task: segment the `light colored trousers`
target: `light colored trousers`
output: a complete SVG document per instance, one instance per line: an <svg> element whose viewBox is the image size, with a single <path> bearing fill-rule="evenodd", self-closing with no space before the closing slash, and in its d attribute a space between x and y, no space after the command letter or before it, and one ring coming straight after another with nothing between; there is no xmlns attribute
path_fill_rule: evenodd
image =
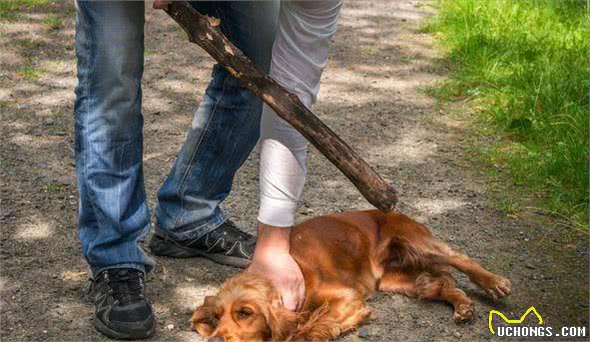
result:
<svg viewBox="0 0 590 342"><path fill-rule="evenodd" d="M293 93L309 108L315 103L319 92L321 75L327 63L330 40L336 31L338 19L342 5L342 0L325 0L321 1L281 1L279 24L273 47L270 74L273 79ZM271 108L265 105L262 114L260 146L261 150L260 165L260 206L258 220L262 223L274 226L284 227L293 226L296 207L304 186L306 171L307 140L289 124L279 118Z"/></svg>

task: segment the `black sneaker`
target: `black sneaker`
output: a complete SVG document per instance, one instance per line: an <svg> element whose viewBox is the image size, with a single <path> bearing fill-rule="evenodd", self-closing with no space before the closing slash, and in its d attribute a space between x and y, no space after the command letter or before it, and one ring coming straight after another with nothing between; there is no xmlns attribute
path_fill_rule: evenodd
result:
<svg viewBox="0 0 590 342"><path fill-rule="evenodd" d="M150 304L144 294L144 274L140 270L125 268L103 270L92 282L92 292L96 310L95 317L95 326L98 331L111 338L122 339L141 339L150 337L154 334L156 327L154 315Z"/></svg>
<svg viewBox="0 0 590 342"><path fill-rule="evenodd" d="M235 226L229 219L221 226L209 233L197 239L178 241L154 233L149 245L150 250L157 256L164 256L178 258L185 258L199 256L208 258L218 263L232 266L246 268L250 263L255 246L255 239L252 235L242 231Z"/></svg>

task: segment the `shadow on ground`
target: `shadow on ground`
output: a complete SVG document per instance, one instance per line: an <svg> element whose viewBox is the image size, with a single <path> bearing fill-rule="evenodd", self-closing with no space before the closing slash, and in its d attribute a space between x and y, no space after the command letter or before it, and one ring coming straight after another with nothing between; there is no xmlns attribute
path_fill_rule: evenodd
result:
<svg viewBox="0 0 590 342"><path fill-rule="evenodd" d="M587 236L578 237L554 225L550 218L543 221L507 216L495 210L486 193L485 174L464 149L476 138L465 123L441 110L421 90L445 75L431 37L416 30L432 10L422 2L412 1L383 2L347 1L315 111L400 191L403 210L430 226L438 237L473 257L490 269L514 280L514 294L503 302L493 303L461 276L458 283L476 300L477 312L474 322L456 326L451 320L452 309L442 304L424 303L403 297L379 293L371 300L376 319L368 325L367 341L407 340L490 340L486 314L495 308L515 318L533 304L550 326L588 326L588 255ZM70 2L52 2L43 6L21 10L16 18L0 20L0 111L2 122L0 129L0 226L0 337L7 340L104 340L92 327L93 306L83 298L87 275L76 232L77 199L72 151L73 135L72 105L75 82L74 9ZM186 42L183 34L164 13L147 10L144 82L145 150L145 175L150 207L154 209L156 192L169 170L208 81L212 60L196 47ZM149 279L148 288L159 318L158 339L196 340L187 323L191 309L236 270L199 259L178 260L158 259L158 266ZM307 187L297 219L338 211L368 207L353 186L314 149L310 151ZM225 205L226 211L238 223L253 232L258 203L257 156L254 152L235 178L233 191ZM62 20L56 29L45 23L52 17ZM356 331L343 340L358 339Z"/></svg>

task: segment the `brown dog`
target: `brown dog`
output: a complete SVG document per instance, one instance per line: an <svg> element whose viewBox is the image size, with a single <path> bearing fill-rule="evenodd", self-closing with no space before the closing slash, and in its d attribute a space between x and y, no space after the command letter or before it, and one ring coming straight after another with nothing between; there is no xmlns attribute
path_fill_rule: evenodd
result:
<svg viewBox="0 0 590 342"><path fill-rule="evenodd" d="M385 214L375 210L350 212L314 218L294 227L291 234L291 255L299 265L305 278L306 294L302 312L292 312L282 307L279 294L268 280L245 272L228 279L217 295L206 297L204 303L194 312L191 321L197 332L211 341L305 341L328 340L356 327L369 317L371 311L364 300L376 291L385 291L428 300L442 300L454 305L454 321L459 322L472 319L475 304L463 291L455 287L455 283L450 271L452 267L468 275L470 280L495 299L506 296L510 291L511 285L509 280L488 271L467 257L452 250L445 244L434 239L427 228L404 215L395 213Z"/></svg>

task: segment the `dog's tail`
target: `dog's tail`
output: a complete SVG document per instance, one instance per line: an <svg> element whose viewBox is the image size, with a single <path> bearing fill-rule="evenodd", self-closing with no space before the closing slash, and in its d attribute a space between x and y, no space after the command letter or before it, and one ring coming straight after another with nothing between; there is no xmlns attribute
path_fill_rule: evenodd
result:
<svg viewBox="0 0 590 342"><path fill-rule="evenodd" d="M421 246L419 246L415 243L411 243L407 238L398 236L392 236L385 248L386 257L385 255L385 266L393 268L421 268L426 265L426 259L428 259L428 255Z"/></svg>
<svg viewBox="0 0 590 342"><path fill-rule="evenodd" d="M388 268L399 268L428 269L435 265L444 263L444 256L449 248L443 244L431 238L422 238L410 240L403 236L391 236L385 248L385 261L384 265Z"/></svg>
<svg viewBox="0 0 590 342"><path fill-rule="evenodd" d="M397 213L390 213L383 216L383 220L379 234L380 243L379 254L382 266L386 268L397 268L430 269L435 265L445 264L445 257L454 253L447 245L433 237L432 234L428 228L405 215Z"/></svg>

